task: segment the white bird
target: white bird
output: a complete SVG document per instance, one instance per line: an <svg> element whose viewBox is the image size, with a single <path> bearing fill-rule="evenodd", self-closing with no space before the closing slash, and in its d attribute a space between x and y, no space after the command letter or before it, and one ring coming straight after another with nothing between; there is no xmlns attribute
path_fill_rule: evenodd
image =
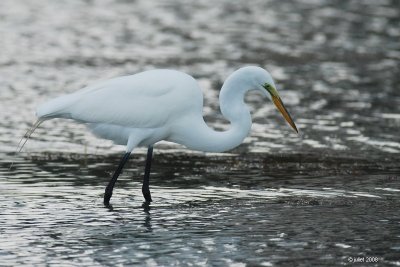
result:
<svg viewBox="0 0 400 267"><path fill-rule="evenodd" d="M105 191L104 204L108 206L116 180L134 148L140 146L148 147L146 164L142 190L146 202L152 202L149 187L150 169L154 144L162 140L174 142L185 146L190 149L208 152L221 152L229 150L241 144L250 131L252 122L249 109L244 102L245 93L251 90L257 90L271 99L288 123L298 132L294 123L279 96L274 82L270 74L260 67L248 66L239 69L229 76L222 86L219 97L221 114L230 122L230 128L226 131L216 131L207 126L202 115L203 107L203 97L200 87L194 78L187 74L173 70L161 69L142 72L134 75L119 77L103 81L70 94L53 99L39 106L36 113L38 120L29 132L28 137L40 123L48 119L59 118L71 119L85 123L94 134L100 137L111 140L120 145L126 145L126 152Z"/></svg>

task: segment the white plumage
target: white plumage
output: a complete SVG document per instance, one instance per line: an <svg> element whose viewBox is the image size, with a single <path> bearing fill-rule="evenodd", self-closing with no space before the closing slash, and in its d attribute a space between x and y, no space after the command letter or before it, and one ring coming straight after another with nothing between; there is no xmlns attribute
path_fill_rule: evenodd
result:
<svg viewBox="0 0 400 267"><path fill-rule="evenodd" d="M39 119L60 118L67 118L86 123L95 134L101 137L112 140L118 144L127 145L129 138L131 141L130 147L126 150L132 150L134 145L148 145L152 142L156 142L163 139L167 139L169 134L171 134L170 125L181 118L188 115L202 112L203 102L201 91L196 81L189 75L173 70L154 70L140 73L135 75L119 77L101 82L78 91L74 93L56 98L45 103L37 109L37 115Z"/></svg>
<svg viewBox="0 0 400 267"><path fill-rule="evenodd" d="M137 146L149 146L161 140L166 140L183 144L189 148L203 151L220 152L231 149L240 144L248 134L251 127L251 120L249 110L243 101L245 93L249 90L259 90L265 95L269 95L264 87L267 83L274 89L275 85L269 73L259 67L244 67L233 73L226 81L221 89L220 100L222 114L231 122L231 129L225 132L217 132L209 128L204 121L202 116L203 98L200 88L194 78L184 73L172 70L152 70L129 76L119 77L94 84L74 93L56 98L45 103L37 109L37 115L41 121L53 118L67 118L86 123L93 133L100 137L112 140L116 143L122 145L127 145L127 151L131 151Z"/></svg>
<svg viewBox="0 0 400 267"><path fill-rule="evenodd" d="M264 96L268 96L274 103L291 126L297 131L296 127L280 99L273 80L268 72L260 67L243 67L230 75L222 86L219 97L221 112L230 123L230 128L226 131L219 132L209 128L202 117L203 101L202 92L194 78L184 73L172 70L154 70L107 80L82 89L74 93L56 98L45 103L37 109L37 115L39 119L34 128L44 121L53 118L66 118L85 123L96 136L112 140L117 144L126 145L126 153L106 190L104 203L108 205L115 182L129 156L130 152L137 146L145 146L149 147L147 162L151 162L152 145L162 140L172 141L186 146L191 149L210 152L222 152L238 146L249 133L251 128L251 118L249 110L244 101L244 96L248 90L259 90ZM146 164L146 173L143 188L143 193L147 201L151 201L148 185L150 166Z"/></svg>

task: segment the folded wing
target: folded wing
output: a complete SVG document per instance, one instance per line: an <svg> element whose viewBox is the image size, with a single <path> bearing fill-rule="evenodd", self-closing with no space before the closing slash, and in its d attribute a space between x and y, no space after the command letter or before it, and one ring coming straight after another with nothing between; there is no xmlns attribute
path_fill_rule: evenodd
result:
<svg viewBox="0 0 400 267"><path fill-rule="evenodd" d="M55 118L67 118L87 123L101 123L112 124L136 128L150 128L161 127L176 116L195 110L198 112L202 110L202 95L197 83L192 77L180 72L167 70L154 70L145 72L130 76L120 77L104 81L71 94L59 97L49 101L40 106L37 110L37 116L42 119ZM193 88L193 82L197 84Z"/></svg>

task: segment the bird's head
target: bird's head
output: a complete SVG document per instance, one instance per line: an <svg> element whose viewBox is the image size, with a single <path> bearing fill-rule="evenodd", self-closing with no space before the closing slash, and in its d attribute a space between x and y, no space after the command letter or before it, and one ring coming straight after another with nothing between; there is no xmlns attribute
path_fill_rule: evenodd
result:
<svg viewBox="0 0 400 267"><path fill-rule="evenodd" d="M279 95L274 82L269 72L262 68L258 67L246 67L242 69L248 73L249 82L253 85L253 88L261 92L261 94L267 97L274 103L276 107L281 113L285 119L294 130L298 133L298 130L294 122L289 113L285 107Z"/></svg>

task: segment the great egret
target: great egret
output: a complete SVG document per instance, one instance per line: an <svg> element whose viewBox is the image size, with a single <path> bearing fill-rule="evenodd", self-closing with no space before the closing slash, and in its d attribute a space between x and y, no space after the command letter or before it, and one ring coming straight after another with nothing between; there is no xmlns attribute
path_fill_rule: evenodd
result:
<svg viewBox="0 0 400 267"><path fill-rule="evenodd" d="M126 151L119 165L105 190L104 204L108 205L117 179L134 148L140 146L148 147L145 171L142 188L142 192L146 202L152 202L149 186L150 170L154 143L165 140L181 144L190 149L208 152L221 152L229 150L239 145L249 133L252 124L250 112L244 101L244 96L248 90L258 90L265 96L270 98L294 130L298 132L296 126L281 100L271 75L265 70L259 67L250 66L239 69L229 76L222 86L219 97L221 112L230 123L230 128L226 131L216 131L208 127L202 116L203 100L201 89L195 79L189 75L178 71L163 69L142 72L134 75L119 77L103 81L73 93L53 99L39 106L36 113L39 119L28 133L28 138L39 124L46 120L56 118L66 118L85 123L95 135L113 141L117 144L126 145Z"/></svg>

